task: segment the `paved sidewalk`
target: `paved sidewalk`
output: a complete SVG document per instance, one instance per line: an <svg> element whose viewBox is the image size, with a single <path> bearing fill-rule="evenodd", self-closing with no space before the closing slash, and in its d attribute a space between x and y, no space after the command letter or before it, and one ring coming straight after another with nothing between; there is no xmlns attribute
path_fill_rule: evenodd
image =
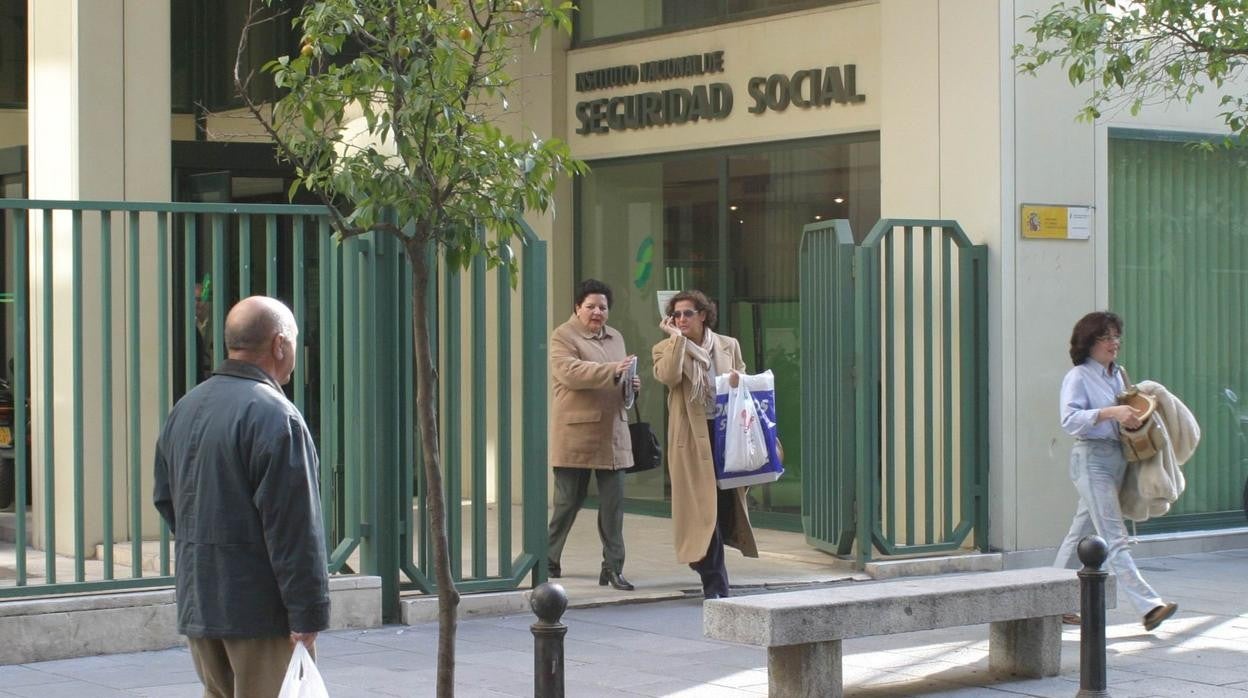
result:
<svg viewBox="0 0 1248 698"><path fill-rule="evenodd" d="M1180 612L1156 633L1146 633L1126 608L1111 611L1108 652L1110 689L1114 698L1248 696L1248 549L1147 559L1139 567L1165 597L1180 602ZM570 610L564 619L568 624L566 675L568 696L766 696L766 658L763 650L710 641L702 638L700 601L688 599ZM1078 690L1078 629L1070 628L1063 635L1063 675L1041 680L1007 680L988 674L986 626L848 641L845 645L845 675L851 696L1073 696ZM171 650L0 667L0 696L158 696L175 698L201 695L187 650ZM432 695L435 669L436 625L424 625L326 633L318 643L320 665L334 697ZM532 615L462 620L459 636L458 696L532 696Z"/></svg>

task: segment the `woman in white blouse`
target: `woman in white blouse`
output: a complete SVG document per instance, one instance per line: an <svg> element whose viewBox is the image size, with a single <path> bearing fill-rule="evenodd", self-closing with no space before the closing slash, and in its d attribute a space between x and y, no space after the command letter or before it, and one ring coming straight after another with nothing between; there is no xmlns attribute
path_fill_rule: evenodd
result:
<svg viewBox="0 0 1248 698"><path fill-rule="evenodd" d="M1145 630L1152 631L1177 611L1177 604L1164 602L1140 574L1129 551L1126 526L1120 509L1118 495L1126 469L1126 462L1119 437L1119 427L1136 428L1140 423L1137 413L1128 406L1117 405L1116 395L1126 387L1117 360L1122 338L1123 323L1120 317L1110 312L1092 312L1077 321L1071 336L1069 354L1074 366L1066 374L1061 387L1060 412L1062 429L1077 439L1071 451L1069 474L1079 494L1080 502L1069 531L1058 550L1055 567L1068 567L1074 561L1077 544L1086 534L1097 533L1108 543L1108 564L1142 619ZM1078 624L1081 620L1074 613L1062 617L1065 623Z"/></svg>

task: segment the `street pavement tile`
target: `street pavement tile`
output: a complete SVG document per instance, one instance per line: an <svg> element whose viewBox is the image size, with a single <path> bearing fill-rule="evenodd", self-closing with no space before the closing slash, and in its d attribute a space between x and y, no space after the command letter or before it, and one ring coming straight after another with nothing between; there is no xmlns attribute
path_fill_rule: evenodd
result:
<svg viewBox="0 0 1248 698"><path fill-rule="evenodd" d="M679 670L694 663L687 656L655 654L662 651L662 647L650 648L654 651L625 651L615 647L599 646L595 649L565 648L565 661L581 663L589 666L621 667L627 669L636 669L641 668L648 672L663 675L678 675Z"/></svg>
<svg viewBox="0 0 1248 698"><path fill-rule="evenodd" d="M374 698L382 696L435 696L435 685L432 681L428 682L415 682L404 676L400 676L382 685L367 687L326 682L327 691L332 698ZM460 689L457 684L457 695L468 695L460 693Z"/></svg>
<svg viewBox="0 0 1248 698"><path fill-rule="evenodd" d="M132 694L96 684L82 681L71 680L44 684L35 686L11 687L6 686L4 690L12 695L33 698L108 698L116 696L128 696Z"/></svg>
<svg viewBox="0 0 1248 698"><path fill-rule="evenodd" d="M766 648L743 645L726 645L699 652L681 655L689 660L687 661L749 669L754 668L766 668L768 661ZM653 648L657 650L662 648Z"/></svg>
<svg viewBox="0 0 1248 698"><path fill-rule="evenodd" d="M669 680L672 676L653 671L652 667L638 662L631 667L596 664L591 665L587 664L571 667L565 666L565 680L574 680L627 690L633 687Z"/></svg>
<svg viewBox="0 0 1248 698"><path fill-rule="evenodd" d="M692 679L704 683L733 688L746 688L759 685L766 685L768 681L768 674L765 667L756 669L735 670L722 667L694 663L690 663L681 671L671 673L668 678Z"/></svg>
<svg viewBox="0 0 1248 698"><path fill-rule="evenodd" d="M526 647L531 648L534 644L534 638L531 632L496 626L475 626L465 627L461 626L456 633L458 641L469 641L505 649L509 648ZM433 635L435 642L433 646L436 651L436 631L430 635Z"/></svg>
<svg viewBox="0 0 1248 698"><path fill-rule="evenodd" d="M478 623L485 625L501 627L513 630L528 632L531 625L537 621L537 617L530 613L524 613L522 614L512 614L494 617L486 617L472 620L473 624ZM561 622L567 623L568 613L561 617ZM437 627L436 623L428 624L432 629Z"/></svg>
<svg viewBox="0 0 1248 698"><path fill-rule="evenodd" d="M1037 679L1013 679L1006 683L994 685L994 689L1012 694L1030 696L1037 698L1070 698L1078 692L1079 686L1077 676L1073 680L1065 676L1039 678Z"/></svg>
<svg viewBox="0 0 1248 698"><path fill-rule="evenodd" d="M59 673L64 670L79 671L95 668L103 668L134 663L134 654L123 654L121 655L100 655L70 659L54 660L26 664L26 666L50 673Z"/></svg>
<svg viewBox="0 0 1248 698"><path fill-rule="evenodd" d="M893 655L905 661L912 661L916 658L920 659L946 661L953 663L972 663L988 658L988 647L986 642L969 644L949 644L929 646L909 647L899 647L883 652L871 653Z"/></svg>
<svg viewBox="0 0 1248 698"><path fill-rule="evenodd" d="M997 687L963 686L953 686L951 687L935 687L931 690L925 690L913 692L908 691L896 695L900 696L919 696L937 698L1007 698L1012 694Z"/></svg>
<svg viewBox="0 0 1248 698"><path fill-rule="evenodd" d="M987 661L977 665L963 665L940 661L923 661L897 667L891 670L899 674L921 678L929 678L947 682L968 685L989 685L998 682L998 677L989 671Z"/></svg>
<svg viewBox="0 0 1248 698"><path fill-rule="evenodd" d="M1133 671L1130 667L1124 667L1120 665L1108 664L1106 670L1106 680L1109 685L1125 684L1146 679L1148 675ZM1071 675L1078 679L1079 675L1079 667L1077 666L1071 671Z"/></svg>
<svg viewBox="0 0 1248 698"><path fill-rule="evenodd" d="M334 657L318 658L318 665L328 668L347 666L372 667L399 671L416 670L424 667L425 663L420 656L409 652L381 649L371 652Z"/></svg>
<svg viewBox="0 0 1248 698"><path fill-rule="evenodd" d="M876 669L892 669L902 666L911 665L921 660L915 656L892 652L872 652L852 655L844 655L842 660L843 666L849 667L853 666Z"/></svg>
<svg viewBox="0 0 1248 698"><path fill-rule="evenodd" d="M1114 698L1152 698L1185 696L1248 698L1248 602L1242 593L1242 580L1248 573L1248 550L1155 560L1158 590L1180 602L1182 610L1156 633L1146 633L1128 605L1108 613L1108 678ZM647 696L761 696L767 693L767 653L763 648L713 641L702 637L702 605L696 598L658 603L573 609L564 618L570 629L565 641L565 681L569 697L612 698ZM1042 679L1017 679L988 674L986 625L850 640L845 643L844 674L851 695L879 698L886 696L1029 696L1045 698L1072 696L1079 688L1079 629L1063 628L1062 676ZM326 632L318 644L321 668L334 698L373 696L434 696L436 673L436 622L419 626ZM0 668L0 696L114 696L182 698L201 694L186 647L162 651L75 659ZM533 645L530 613L504 617L461 619L457 644L457 696L503 698L533 695ZM120 690L150 681L165 683Z"/></svg>
<svg viewBox="0 0 1248 698"><path fill-rule="evenodd" d="M702 684L696 681L684 679L673 679L668 682L651 684L632 689L635 695L669 698L755 698L760 694L754 690Z"/></svg>
<svg viewBox="0 0 1248 698"><path fill-rule="evenodd" d="M843 682L846 686L853 685L863 685L892 682L907 681L913 681L913 677L906 676L887 668L843 665L842 670Z"/></svg>
<svg viewBox="0 0 1248 698"><path fill-rule="evenodd" d="M968 690L965 686L936 679L907 677L899 674L887 673L866 683L845 678L846 693L857 698L891 698L904 696L959 695ZM1007 694L992 692L992 688L989 693L983 695L991 695L997 698L1004 698Z"/></svg>
<svg viewBox="0 0 1248 698"><path fill-rule="evenodd" d="M98 669L92 669L67 675L66 677L104 687L121 690L151 687L197 681L199 676L191 665L179 671L161 671L135 665L122 666Z"/></svg>
<svg viewBox="0 0 1248 698"><path fill-rule="evenodd" d="M203 687L197 678L191 683L131 689L127 694L146 698L201 698L203 694Z"/></svg>
<svg viewBox="0 0 1248 698"><path fill-rule="evenodd" d="M1227 685L1248 681L1248 663L1241 664L1239 670L1157 659L1135 662L1122 666L1132 672L1140 674L1184 680L1197 684L1205 684L1213 686Z"/></svg>
<svg viewBox="0 0 1248 698"><path fill-rule="evenodd" d="M377 690L385 688L392 689L397 686L417 686L427 683L433 685L436 680L436 669L420 666L414 667L408 670L399 670L368 666L351 665L345 666L324 664L320 666L322 676L328 687L348 687L360 690ZM335 695L337 690L331 690L331 695Z"/></svg>
<svg viewBox="0 0 1248 698"><path fill-rule="evenodd" d="M1129 655L1111 658L1107 661L1118 662L1121 666L1128 667L1138 663L1146 663L1159 660L1164 661L1185 663L1193 665L1223 669L1242 669L1248 662L1248 658L1242 650L1220 649L1201 649L1185 645L1142 649Z"/></svg>
<svg viewBox="0 0 1248 698"><path fill-rule="evenodd" d="M417 649L414 642L398 643L388 643L383 641L388 638L388 634L378 634L374 636L360 634L356 635L333 635L326 633L320 633L316 642L316 658L343 657L360 654L376 652L381 648L394 649L400 649L394 645L402 644L402 649L406 651L413 651Z"/></svg>
<svg viewBox="0 0 1248 698"><path fill-rule="evenodd" d="M457 671L471 666L476 667L485 666L495 670L503 670L513 672L527 672L531 675L534 665L534 660L531 648L523 650L507 650L501 649L490 652L485 652L464 657L462 660L457 659L456 665ZM574 660L570 661L565 658L565 667L576 662Z"/></svg>
<svg viewBox="0 0 1248 698"><path fill-rule="evenodd" d="M607 634L594 638L594 641L628 650L645 650L661 647L665 653L685 655L701 653L721 649L724 645L708 640L694 640L676 637L671 637L654 633L642 633L634 631L625 631L619 634Z"/></svg>
<svg viewBox="0 0 1248 698"><path fill-rule="evenodd" d="M1121 694L1125 698L1160 696L1171 698L1190 696L1202 698L1246 698L1248 692L1231 687L1202 685L1168 678L1147 678L1135 683L1116 684L1112 686L1111 693L1116 698Z"/></svg>
<svg viewBox="0 0 1248 698"><path fill-rule="evenodd" d="M39 665L9 665L0 667L0 687L5 689L30 685L36 685L47 682L64 680L62 676L50 674L34 667Z"/></svg>

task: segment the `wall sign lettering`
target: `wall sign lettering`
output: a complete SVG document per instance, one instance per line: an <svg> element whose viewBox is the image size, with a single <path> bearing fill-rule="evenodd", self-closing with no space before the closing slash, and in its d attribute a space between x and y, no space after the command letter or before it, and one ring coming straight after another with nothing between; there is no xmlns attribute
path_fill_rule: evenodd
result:
<svg viewBox="0 0 1248 698"><path fill-rule="evenodd" d="M725 81L600 98L578 102L573 110L580 125L575 132L582 135L649 128L656 126L725 119L731 114L734 102L732 86ZM865 103L866 96L857 92L855 64L846 64L752 77L747 81L746 90L754 102L747 110L754 115L763 115L768 111L783 112L790 106L805 109ZM643 83L664 81L724 72L724 51L715 51L579 72L575 76L575 91L582 92L623 88Z"/></svg>

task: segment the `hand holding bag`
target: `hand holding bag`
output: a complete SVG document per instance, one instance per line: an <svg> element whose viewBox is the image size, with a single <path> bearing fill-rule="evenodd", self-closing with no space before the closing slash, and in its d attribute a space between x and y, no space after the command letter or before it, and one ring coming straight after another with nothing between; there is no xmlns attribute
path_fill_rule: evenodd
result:
<svg viewBox="0 0 1248 698"><path fill-rule="evenodd" d="M629 428L634 464L623 472L629 473L644 472L659 467L662 461L662 449L656 436L647 422L641 421L638 407L634 401L633 408L636 421L629 424Z"/></svg>
<svg viewBox="0 0 1248 698"><path fill-rule="evenodd" d="M1151 395L1140 391L1131 383L1125 368L1120 366L1119 370L1125 387L1124 391L1117 395L1117 404L1131 407L1138 415L1142 425L1135 429L1129 429L1119 424L1119 433L1125 457L1128 462L1138 462L1152 459L1164 445L1164 438L1154 417L1157 407L1156 399Z"/></svg>
<svg viewBox="0 0 1248 698"><path fill-rule="evenodd" d="M287 669L285 677L277 698L328 698L328 692L314 661L303 642L297 642Z"/></svg>

